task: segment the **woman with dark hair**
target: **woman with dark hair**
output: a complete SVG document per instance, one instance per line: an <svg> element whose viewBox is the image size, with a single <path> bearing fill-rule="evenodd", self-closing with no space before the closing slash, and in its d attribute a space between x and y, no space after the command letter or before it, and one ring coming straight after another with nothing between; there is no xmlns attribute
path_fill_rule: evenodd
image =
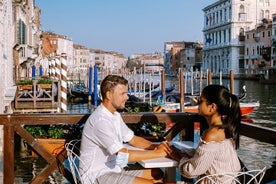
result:
<svg viewBox="0 0 276 184"><path fill-rule="evenodd" d="M185 155L176 154L174 151L172 157L179 161L179 166L180 172L185 178L203 177L203 176L217 173L232 172L240 171L241 167L236 150L239 146L239 138L241 115L238 97L230 93L228 89L223 86L217 85L209 85L204 88L198 101L198 106L199 112L207 121L209 128L203 132L199 144L192 157ZM223 177L219 179L223 182Z"/></svg>

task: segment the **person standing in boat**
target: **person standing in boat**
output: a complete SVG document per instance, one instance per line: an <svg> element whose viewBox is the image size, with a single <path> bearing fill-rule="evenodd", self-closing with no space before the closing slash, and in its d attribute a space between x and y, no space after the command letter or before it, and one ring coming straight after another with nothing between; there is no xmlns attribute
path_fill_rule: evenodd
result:
<svg viewBox="0 0 276 184"><path fill-rule="evenodd" d="M241 165L236 150L239 146L239 138L241 122L241 115L238 97L230 93L226 87L219 85L208 85L203 90L198 100L198 108L199 112L207 121L209 128L202 133L199 144L193 156L181 155L176 149L170 156L179 161L179 167L180 173L183 177L187 178L204 177L202 176L218 173L240 171ZM222 182L224 178L220 178Z"/></svg>
<svg viewBox="0 0 276 184"><path fill-rule="evenodd" d="M144 169L139 165L129 165L128 162L135 162L146 159L166 157L171 150L169 143L163 142L157 145L141 137L136 136L133 131L129 129L123 121L121 116L116 110L125 108L125 103L128 99L127 91L128 81L123 77L115 75L108 75L103 80L100 88L103 101L90 116L86 122L82 133L80 157L85 165L80 165L80 171L83 175L83 179L88 183L93 182L96 184L106 184L110 183L115 184L123 184L121 183L134 184L142 183L144 184L163 183L163 179L164 175L161 169ZM125 148L124 143L128 143L132 146L144 149L142 150L129 150ZM84 168L88 168L88 170L83 170ZM132 166L136 166L133 170Z"/></svg>

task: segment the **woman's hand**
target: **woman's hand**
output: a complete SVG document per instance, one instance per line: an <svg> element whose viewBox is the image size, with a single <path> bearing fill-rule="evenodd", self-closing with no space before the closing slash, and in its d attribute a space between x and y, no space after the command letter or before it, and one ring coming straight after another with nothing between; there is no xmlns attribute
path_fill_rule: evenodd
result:
<svg viewBox="0 0 276 184"><path fill-rule="evenodd" d="M173 146L171 146L171 151L169 155L168 156L173 159L177 161L180 161L181 159L184 155L182 152L175 147Z"/></svg>
<svg viewBox="0 0 276 184"><path fill-rule="evenodd" d="M169 155L172 151L171 146L167 141L164 141L160 143L154 150L155 151L163 157L168 157Z"/></svg>

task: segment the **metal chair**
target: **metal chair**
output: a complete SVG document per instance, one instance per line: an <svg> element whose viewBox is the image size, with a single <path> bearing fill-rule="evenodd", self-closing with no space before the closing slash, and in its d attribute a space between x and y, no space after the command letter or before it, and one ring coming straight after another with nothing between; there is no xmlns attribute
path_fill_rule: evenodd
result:
<svg viewBox="0 0 276 184"><path fill-rule="evenodd" d="M64 145L67 152L68 161L69 167L71 173L75 184L84 184L84 182L83 178L87 178L89 177L85 176L85 172L86 171L89 169L85 168L81 168L84 170L84 172L80 172L79 164L81 163L83 167L86 167L85 166L84 162L80 159L79 155L80 151L80 140L72 140ZM90 184L94 184L93 183L91 180ZM81 175L81 173L84 173L84 174Z"/></svg>
<svg viewBox="0 0 276 184"><path fill-rule="evenodd" d="M220 173L214 174L205 176L199 179L194 183L197 184L241 184L260 184L262 179L263 179L266 169L266 167L262 168L264 169L256 170L250 170L242 172L238 172Z"/></svg>

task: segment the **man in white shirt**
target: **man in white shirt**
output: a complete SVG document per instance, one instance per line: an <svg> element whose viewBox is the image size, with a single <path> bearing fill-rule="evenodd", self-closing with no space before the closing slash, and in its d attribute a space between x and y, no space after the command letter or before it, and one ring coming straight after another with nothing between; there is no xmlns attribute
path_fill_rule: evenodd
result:
<svg viewBox="0 0 276 184"><path fill-rule="evenodd" d="M96 184L144 184L163 183L163 172L159 169L144 169L136 167L135 170L126 165L129 162L137 162L141 160L166 157L171 150L169 144L166 142L157 145L141 137L134 135L133 131L126 126L117 110L118 109L125 109L125 103L128 99L127 91L128 81L123 77L115 75L109 75L102 81L100 89L103 101L90 116L85 124L82 136L81 145L81 151L80 156L85 165L80 164L80 172L85 173L85 174L82 178L88 183L94 182ZM127 143L135 147L145 149L143 150L128 150L124 147L123 143Z"/></svg>

